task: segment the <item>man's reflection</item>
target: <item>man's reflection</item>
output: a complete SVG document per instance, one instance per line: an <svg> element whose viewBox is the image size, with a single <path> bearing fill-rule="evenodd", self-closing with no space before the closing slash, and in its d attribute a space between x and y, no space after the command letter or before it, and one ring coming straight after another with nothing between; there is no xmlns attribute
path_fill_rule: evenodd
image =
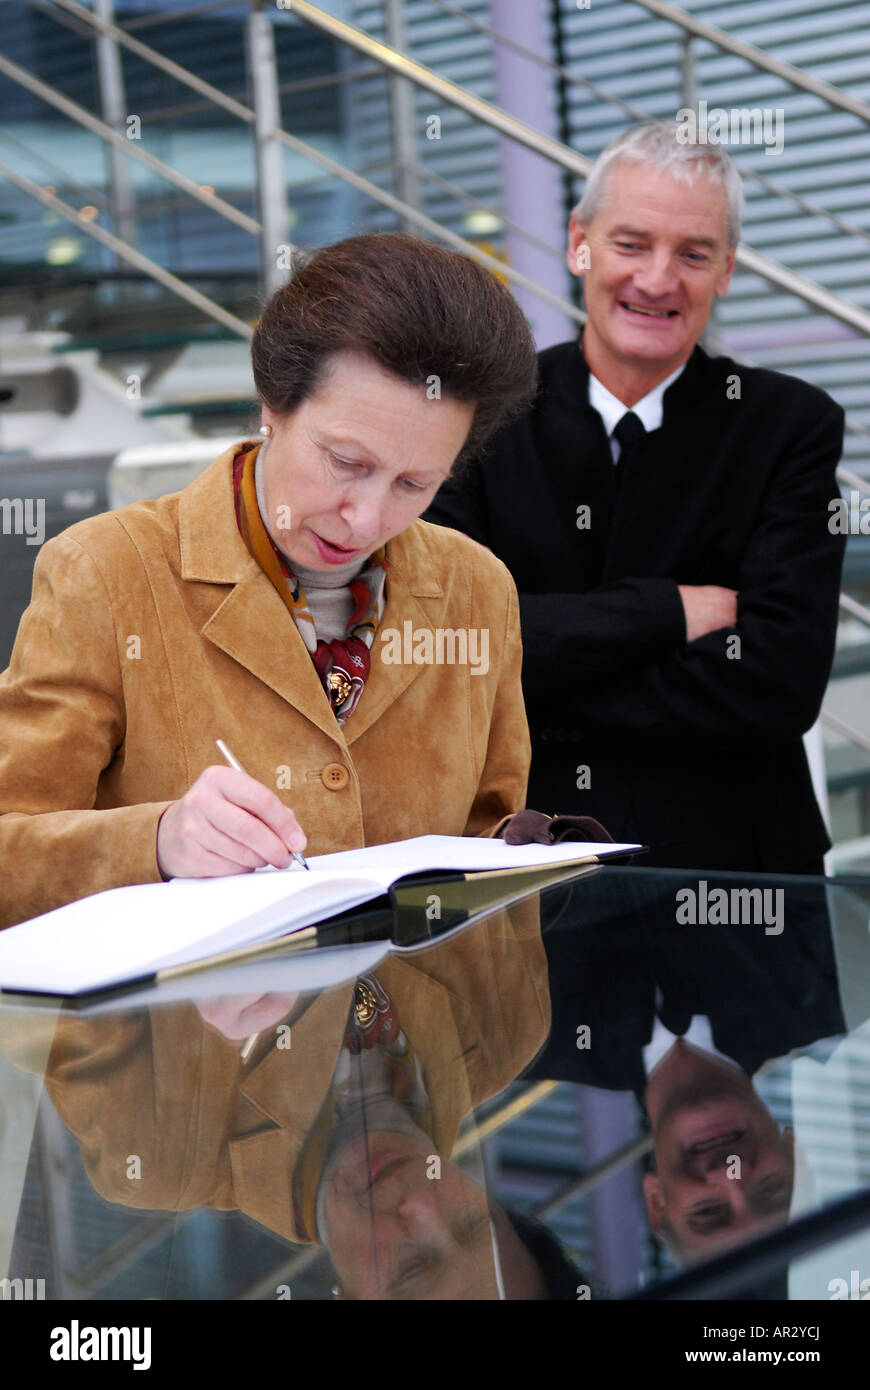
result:
<svg viewBox="0 0 870 1390"><path fill-rule="evenodd" d="M788 1127L782 1132L739 1065L679 1037L650 1071L643 1099L654 1134L654 1171L644 1175L643 1187L652 1226L680 1263L712 1256L728 1244L786 1222L791 1200L794 1174L793 1133Z"/></svg>
<svg viewBox="0 0 870 1390"><path fill-rule="evenodd" d="M794 1181L793 1138L788 1128L782 1133L750 1081L766 1063L844 1032L843 1018L824 886L810 879L773 880L782 896L782 930L772 935L743 924L684 925L674 909L687 878L678 873L650 875L614 868L552 900L557 907L544 916L553 1024L546 1048L527 1074L527 1078L569 1080L596 1088L634 1092L647 1113L653 1137L653 1170L643 1176L643 1190L652 1227L680 1264L710 1257L729 1245L787 1221ZM710 886L755 883L751 880L709 875Z"/></svg>

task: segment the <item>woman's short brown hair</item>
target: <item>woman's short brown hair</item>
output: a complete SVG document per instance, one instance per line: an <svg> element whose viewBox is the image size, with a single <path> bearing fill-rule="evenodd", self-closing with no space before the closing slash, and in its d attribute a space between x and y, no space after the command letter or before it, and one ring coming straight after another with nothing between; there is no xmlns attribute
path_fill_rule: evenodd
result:
<svg viewBox="0 0 870 1390"><path fill-rule="evenodd" d="M404 234L383 233L356 236L294 258L292 279L271 296L256 327L252 343L253 374L261 400L278 415L290 413L315 392L327 361L337 352L364 352L395 377L460 401L476 403L474 421L460 458L471 456L506 416L532 399L537 379L535 348L523 314L507 288L489 271L463 255Z"/></svg>

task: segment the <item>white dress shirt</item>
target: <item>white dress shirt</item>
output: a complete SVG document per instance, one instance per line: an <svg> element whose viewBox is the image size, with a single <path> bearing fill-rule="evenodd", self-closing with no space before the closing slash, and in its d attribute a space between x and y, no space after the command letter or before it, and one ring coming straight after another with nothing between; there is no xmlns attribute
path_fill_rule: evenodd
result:
<svg viewBox="0 0 870 1390"><path fill-rule="evenodd" d="M673 1035L656 1014L651 1041L643 1048L644 1067L648 1078L661 1062L668 1056L678 1040L677 1035ZM689 1029L684 1036L684 1041L692 1045L697 1049L727 1063L737 1070L741 1070L738 1063L717 1049L713 1041L711 1025L708 1016L693 1015Z"/></svg>
<svg viewBox="0 0 870 1390"><path fill-rule="evenodd" d="M615 396L590 372L589 381L589 402L600 414L609 438L613 461L617 462L620 451L619 441L614 438L613 430L629 409L639 418L647 432L658 429L661 425L663 416L663 397L666 390L681 374L685 364L662 381L630 408Z"/></svg>

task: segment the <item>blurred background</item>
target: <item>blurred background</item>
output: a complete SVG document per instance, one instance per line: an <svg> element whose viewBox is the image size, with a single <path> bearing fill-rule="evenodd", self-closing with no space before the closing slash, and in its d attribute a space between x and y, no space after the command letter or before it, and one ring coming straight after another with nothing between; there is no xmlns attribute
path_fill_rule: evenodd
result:
<svg viewBox="0 0 870 1390"><path fill-rule="evenodd" d="M836 847L832 869L870 868L870 54L870 0L690 0L679 8L662 0L358 0L186 3L174 0L2 0L0 15L0 668L8 659L42 533L24 503L43 500L45 537L100 509L177 489L256 424L247 342L262 299L286 277L293 245L315 246L364 230L402 228L476 254L511 281L542 347L573 335L583 321L581 286L565 269L565 231L591 159L627 124L648 117L672 118L684 107L779 113L782 151L747 137L729 147L746 181L747 213L738 273L709 330L706 347L804 377L828 390L847 410L848 428L840 480L851 523L836 667L821 722L810 741L817 786L826 798Z"/></svg>

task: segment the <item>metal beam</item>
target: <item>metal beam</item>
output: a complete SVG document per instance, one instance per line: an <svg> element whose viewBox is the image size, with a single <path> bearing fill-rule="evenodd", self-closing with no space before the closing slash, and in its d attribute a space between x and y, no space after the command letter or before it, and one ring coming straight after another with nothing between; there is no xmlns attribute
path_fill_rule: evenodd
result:
<svg viewBox="0 0 870 1390"><path fill-rule="evenodd" d="M416 172L415 108L414 87L406 79L393 74L388 77L395 190L400 199L417 210L421 205L421 190L419 178ZM401 54L405 52L405 36L403 0L384 0L385 22L387 43L391 49ZM403 230L411 232L413 224L403 218Z"/></svg>
<svg viewBox="0 0 870 1390"><path fill-rule="evenodd" d="M121 132L127 112L121 54L116 41L109 34L99 34L96 41L97 73L101 112L110 130ZM108 156L108 183L114 232L125 242L135 245L137 240L135 197L129 166L123 158L117 145L113 142L106 152ZM103 20L112 21L114 0L94 0L95 11Z"/></svg>
<svg viewBox="0 0 870 1390"><path fill-rule="evenodd" d="M286 268L281 270L280 248L285 245L288 225L288 212L284 186L283 152L274 132L281 124L280 96L278 90L275 45L271 20L262 7L262 0L257 0L246 20L247 55L255 117L253 128L258 204L262 227L260 238L260 286L264 297L270 296L287 278Z"/></svg>
<svg viewBox="0 0 870 1390"><path fill-rule="evenodd" d="M570 1201L579 1200L609 1178L653 1149L653 1136L645 1133L621 1147L579 1177L564 1186L534 1210L533 1215L539 1220L545 1220Z"/></svg>
<svg viewBox="0 0 870 1390"><path fill-rule="evenodd" d="M491 1114L484 1120L477 1124L473 1124L458 1136L451 1153L451 1162L484 1142L505 1125L522 1114L554 1091L559 1083L554 1081L543 1081L534 1084L518 1096Z"/></svg>
<svg viewBox="0 0 870 1390"><path fill-rule="evenodd" d="M870 627L870 609L846 594L840 594L839 601L840 607L852 616L866 625Z"/></svg>
<svg viewBox="0 0 870 1390"><path fill-rule="evenodd" d="M846 738L852 743L866 751L870 751L870 737L853 727L829 710L822 708L820 715L822 722Z"/></svg>
<svg viewBox="0 0 870 1390"><path fill-rule="evenodd" d="M861 492L865 495L870 495L870 484L867 479L861 477L843 466L838 466L836 474L838 481ZM856 423L854 427L856 433L868 433ZM846 426L847 430L851 427L847 416Z"/></svg>
<svg viewBox="0 0 870 1390"><path fill-rule="evenodd" d="M444 79L403 55L396 54L384 45L303 0L285 0L282 8L290 9L307 22L374 59L383 66L402 75L465 110L493 128L520 141L575 174L585 178L593 162ZM444 229L439 224L286 132L278 131L275 137L358 189L438 237L466 252L520 286L537 291L542 299L565 309L576 322L585 319L575 308L515 273L506 265ZM870 338L870 313L851 304L745 246L737 249L737 263ZM253 111L113 25L105 24L75 0L54 0L55 5L71 13L95 30L112 32L120 43L208 99L250 124L255 120Z"/></svg>
<svg viewBox="0 0 870 1390"><path fill-rule="evenodd" d="M579 177L586 178L593 162L543 133L530 127L488 102L467 91L406 56L395 52L386 45L305 0L284 0L280 8L290 11L305 22L371 58L389 71L406 78L450 104L458 107L482 122L568 169ZM59 0L67 8L72 0Z"/></svg>
<svg viewBox="0 0 870 1390"><path fill-rule="evenodd" d="M870 336L870 313L863 309L835 295L826 289L741 243L737 251L737 261L743 269L758 275L769 283L775 285L853 329L862 336Z"/></svg>

